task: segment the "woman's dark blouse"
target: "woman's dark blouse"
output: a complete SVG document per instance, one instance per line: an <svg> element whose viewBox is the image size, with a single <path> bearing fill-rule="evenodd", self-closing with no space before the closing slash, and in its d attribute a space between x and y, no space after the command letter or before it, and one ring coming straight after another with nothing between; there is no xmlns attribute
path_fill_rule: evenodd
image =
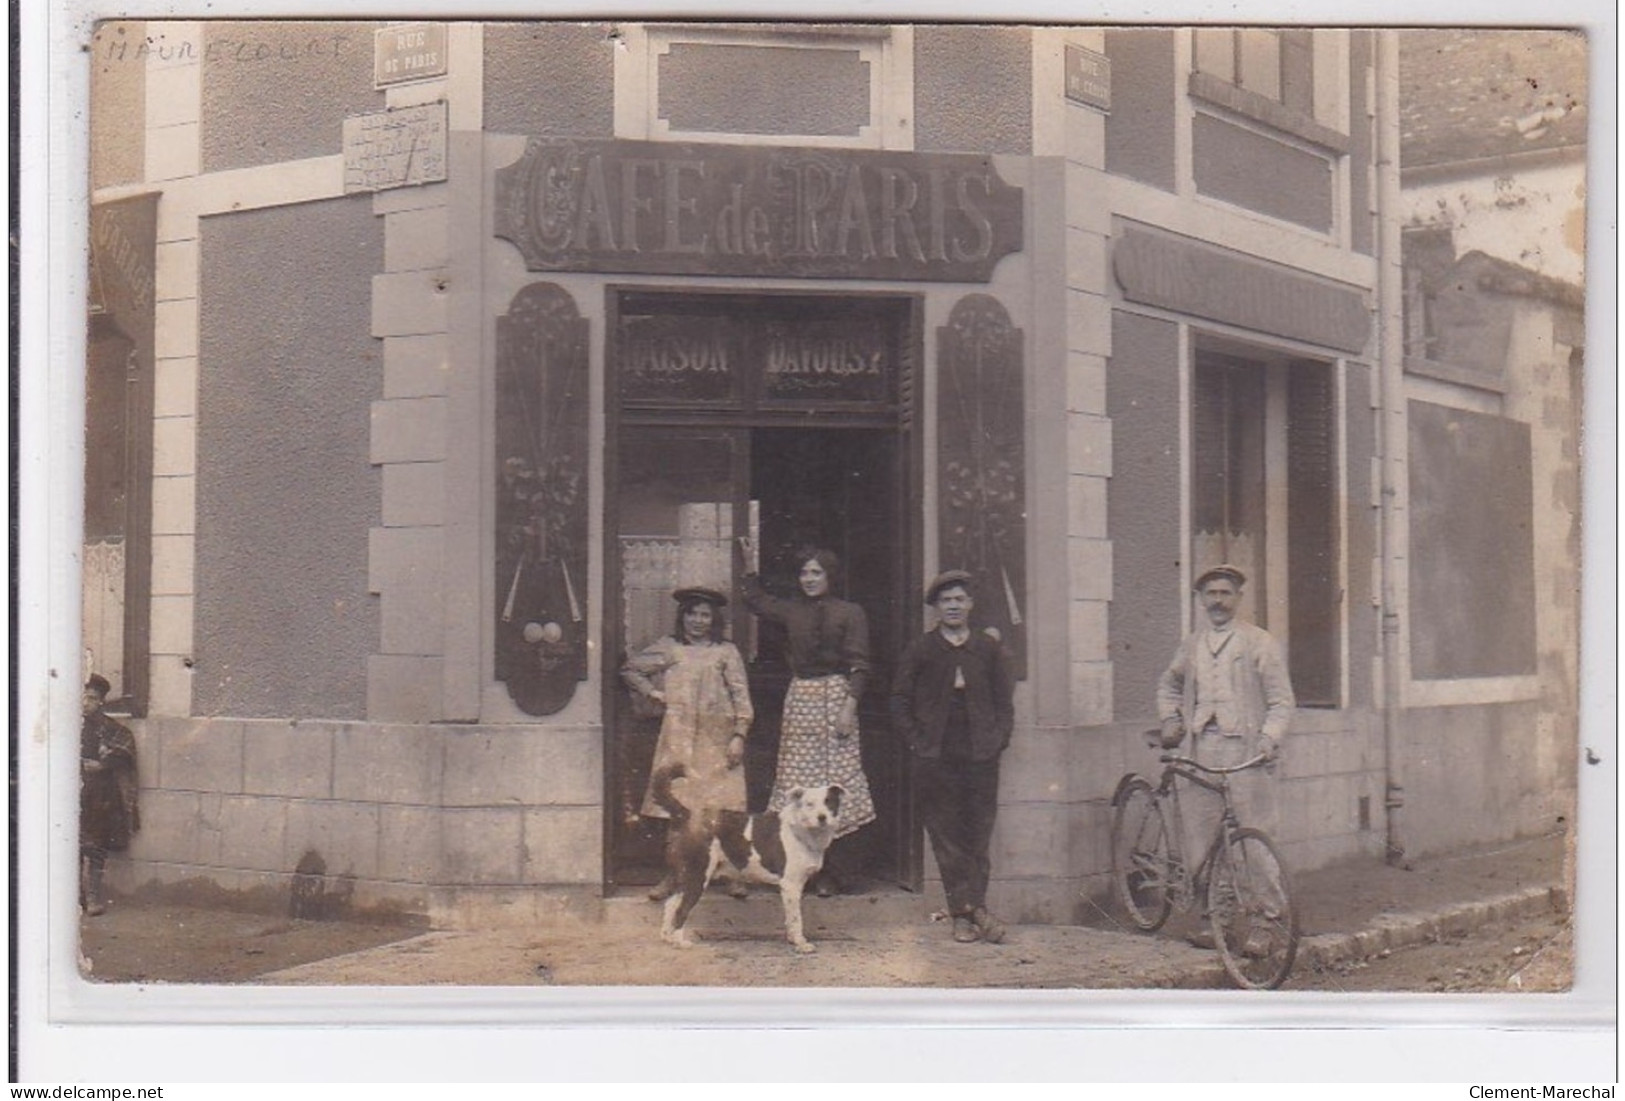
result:
<svg viewBox="0 0 1625 1101"><path fill-rule="evenodd" d="M848 677L850 694L861 699L871 671L867 620L862 608L855 603L828 596L816 598L800 597L789 599L774 596L762 590L758 576L747 574L742 578L746 605L758 616L785 625L788 637L788 659L792 673L799 679L844 674Z"/></svg>

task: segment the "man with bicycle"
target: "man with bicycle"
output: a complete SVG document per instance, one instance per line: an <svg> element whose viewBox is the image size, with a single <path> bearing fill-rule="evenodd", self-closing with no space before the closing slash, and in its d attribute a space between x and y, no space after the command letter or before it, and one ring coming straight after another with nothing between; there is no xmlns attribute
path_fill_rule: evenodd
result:
<svg viewBox="0 0 1625 1101"><path fill-rule="evenodd" d="M1193 584L1207 619L1183 640L1157 688L1157 707L1165 750L1178 747L1192 734L1191 756L1200 763L1220 767L1238 765L1261 753L1271 760L1268 770L1251 769L1231 776L1231 796L1242 823L1273 833L1275 814L1272 765L1295 710L1295 700L1280 647L1265 629L1234 618L1246 577L1238 567L1223 563L1201 573ZM1187 851L1196 854L1214 832L1223 802L1215 793L1191 786L1180 797L1186 824ZM1189 938L1199 947L1214 948L1213 935L1205 929Z"/></svg>

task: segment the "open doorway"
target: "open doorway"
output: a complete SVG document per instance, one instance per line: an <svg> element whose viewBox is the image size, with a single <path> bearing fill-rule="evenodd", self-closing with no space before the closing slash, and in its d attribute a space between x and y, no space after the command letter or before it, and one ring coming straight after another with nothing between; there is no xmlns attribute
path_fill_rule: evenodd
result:
<svg viewBox="0 0 1625 1101"><path fill-rule="evenodd" d="M678 351L670 364L711 364L698 381L708 408L667 402L659 409L624 400L611 416L608 577L612 597L605 636L617 663L675 629L675 588L702 585L728 593L727 632L744 657L755 714L744 761L749 808L764 810L774 783L783 702L790 678L783 629L746 610L732 541L745 533L756 538L764 587L782 596L795 594L796 549L807 544L828 547L842 560L833 594L858 603L867 615L874 672L860 707L862 759L879 817L846 842L845 865L861 890L916 885L921 871L918 832L911 821L906 754L891 733L887 706L892 664L916 621L918 519L912 515L913 439L896 397L900 341L911 331L909 300L896 299L877 312L872 299L841 298L856 307L856 330L873 323L885 364L884 387L872 387L860 401L804 401L805 409L778 408L747 380L715 378L776 362L762 347L811 317L807 345L826 339L833 306L824 300L675 296L674 309L637 299L635 318L657 317L652 327ZM642 712L612 672L606 678L606 888L627 888L655 882L662 873L664 824L641 814L661 719ZM624 326L610 350L626 398L625 372L652 362L650 344L633 345Z"/></svg>
<svg viewBox="0 0 1625 1101"><path fill-rule="evenodd" d="M842 562L833 594L857 603L867 616L873 673L859 708L862 758L878 819L846 842L844 870L863 882L911 881L907 861L907 788L903 754L891 730L887 703L892 667L905 639L905 568L900 552L906 527L897 492L897 433L868 429L758 429L751 432L751 487L753 500L759 503L761 562L763 585L785 596L794 594L797 549L809 545L832 549ZM752 810L765 807L773 781L783 703L790 679L783 628L762 621L746 656L757 719L749 744L754 766L747 775Z"/></svg>

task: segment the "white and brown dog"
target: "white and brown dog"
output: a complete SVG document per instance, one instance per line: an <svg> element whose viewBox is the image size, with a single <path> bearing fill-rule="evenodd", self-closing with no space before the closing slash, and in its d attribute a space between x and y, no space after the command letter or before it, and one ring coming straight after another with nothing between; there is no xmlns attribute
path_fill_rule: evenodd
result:
<svg viewBox="0 0 1625 1101"><path fill-rule="evenodd" d="M696 938L685 926L689 916L716 872L730 865L736 879L777 885L783 905L787 938L797 952L815 952L815 946L805 937L801 905L805 885L820 869L833 838L844 790L837 785L790 790L785 806L777 813L754 814L715 808L687 808L672 791L673 781L687 772L683 764L665 766L654 775L651 790L654 800L672 816L666 858L677 887L664 905L661 935L666 942L691 948Z"/></svg>

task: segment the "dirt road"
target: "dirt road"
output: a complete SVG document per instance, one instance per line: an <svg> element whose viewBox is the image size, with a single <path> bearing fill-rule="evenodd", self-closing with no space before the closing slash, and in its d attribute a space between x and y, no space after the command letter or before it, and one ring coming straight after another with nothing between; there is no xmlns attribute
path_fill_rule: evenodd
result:
<svg viewBox="0 0 1625 1101"><path fill-rule="evenodd" d="M102 982L181 982L215 984L246 982L272 971L353 952L417 935L422 929L343 922L304 921L237 911L158 903L119 900L102 916L81 919L81 972L90 980Z"/></svg>
<svg viewBox="0 0 1625 1101"><path fill-rule="evenodd" d="M1164 935L1151 936L1073 926L1015 927L1004 946L954 944L943 925L847 927L837 915L809 922L820 952L807 958L790 952L765 905L711 899L701 945L691 950L672 949L655 939L653 906L647 927L634 923L462 932L281 919L224 911L155 905L85 922L84 949L92 980L118 982L172 981L304 985L947 987L955 988L1094 989L1224 987L1212 955L1184 944L1177 921ZM1287 983L1287 990L1517 993L1567 990L1572 967L1572 934L1565 917L1555 910L1385 953L1368 960L1317 970L1309 953Z"/></svg>
<svg viewBox="0 0 1625 1101"><path fill-rule="evenodd" d="M1133 933L1111 908L1100 908L1086 925L1015 925L1005 946L954 944L944 923L927 921L924 899L875 893L806 902L809 933L821 948L815 957L798 957L784 944L778 902L767 892L739 902L719 892L696 911L696 927L706 941L692 952L669 948L657 940L658 908L635 897L610 900L605 922L439 931L347 921L304 921L219 908L215 899L180 900L147 893L117 900L106 915L81 921L83 958L91 980L115 982L443 985L904 987L1066 989L1182 988L1225 985L1213 953L1190 948L1181 937L1196 915L1177 914L1160 936ZM1551 836L1422 862L1407 871L1367 861L1318 870L1294 879L1306 949L1287 989L1327 991L1548 991L1568 988L1573 953L1563 890L1548 890L1562 882L1563 838ZM1404 919L1421 916L1408 939L1383 939L1355 953L1311 950L1315 944ZM1485 908L1486 900L1522 897L1517 907ZM1368 957L1316 970L1315 959L1346 959ZM1384 944L1412 944L1377 955Z"/></svg>

